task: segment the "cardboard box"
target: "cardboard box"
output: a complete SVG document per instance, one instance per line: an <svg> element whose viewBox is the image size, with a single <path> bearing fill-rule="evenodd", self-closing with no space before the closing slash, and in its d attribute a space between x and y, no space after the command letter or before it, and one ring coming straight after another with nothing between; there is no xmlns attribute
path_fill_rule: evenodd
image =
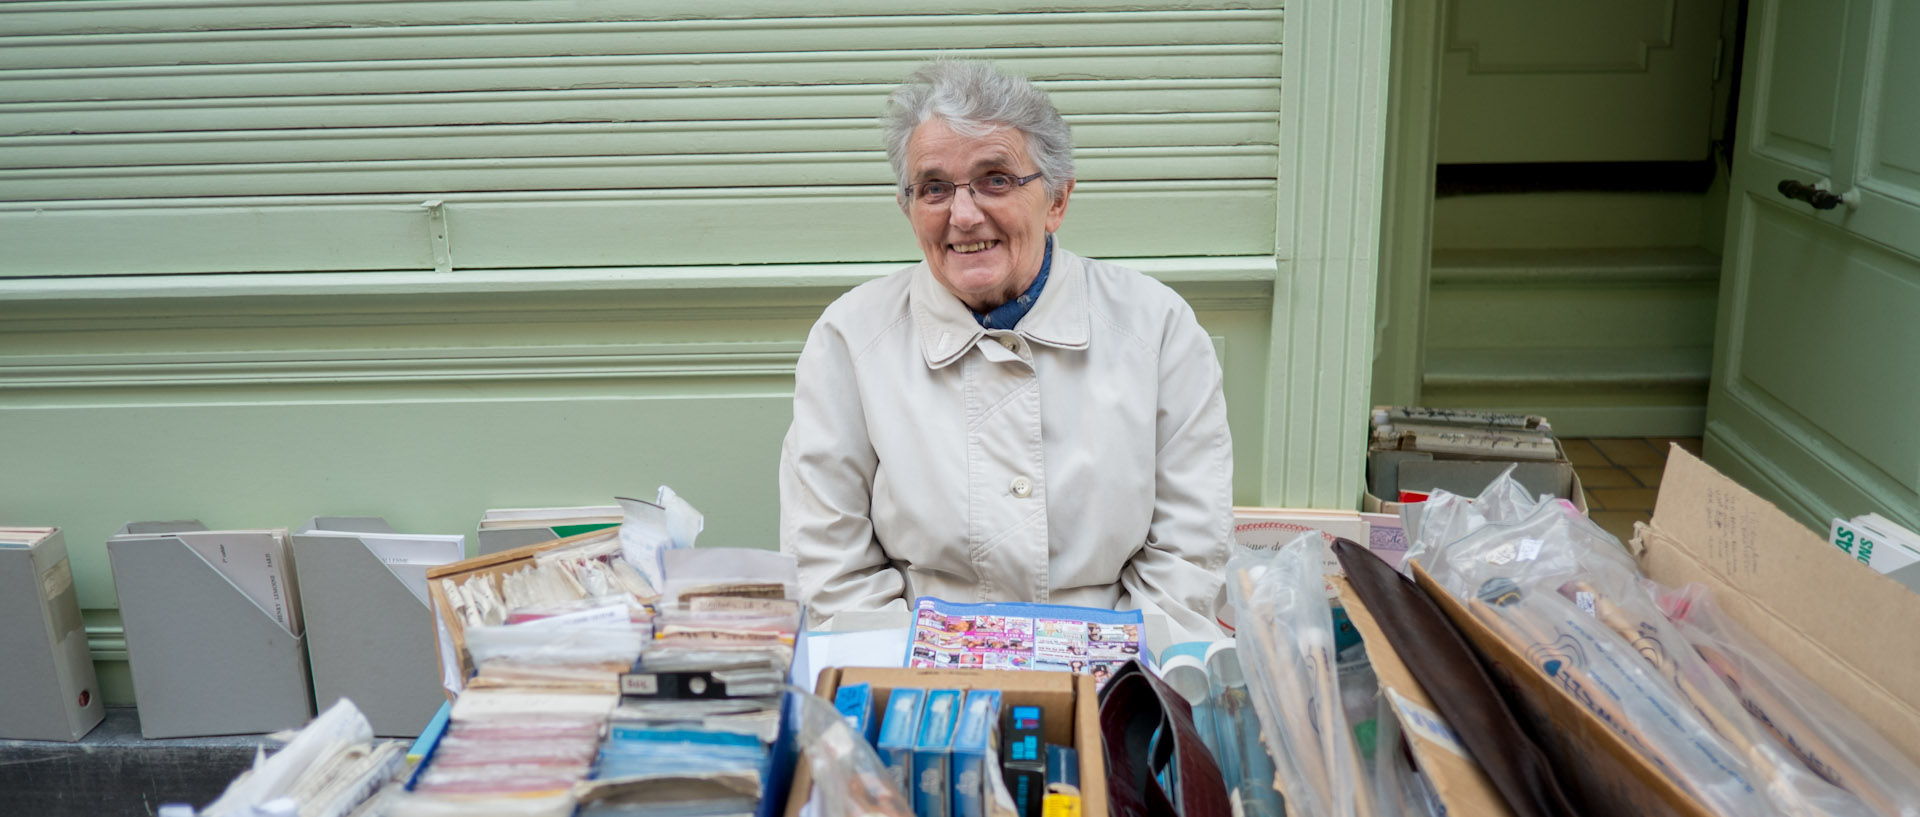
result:
<svg viewBox="0 0 1920 817"><path fill-rule="evenodd" d="M1362 512L1397 514L1403 502L1383 500L1369 491L1362 496ZM1583 514L1588 513L1589 508L1583 486L1576 471L1571 477L1567 493L1572 495L1567 499ZM1467 496L1477 495L1480 491L1475 491ZM1555 491L1555 495L1561 495ZM1482 488L1486 487L1484 482Z"/></svg>
<svg viewBox="0 0 1920 817"><path fill-rule="evenodd" d="M323 707L342 697L352 700L369 721L376 735L384 737L417 737L443 701L434 648L435 636L431 610L361 539L294 534L290 537L299 583L315 697ZM316 530L393 533L383 519L354 517L313 519L301 531Z"/></svg>
<svg viewBox="0 0 1920 817"><path fill-rule="evenodd" d="M39 539L26 547L0 547L0 657L0 691L0 739L78 741L104 718L104 710L80 612L65 542L58 528L26 537Z"/></svg>
<svg viewBox="0 0 1920 817"><path fill-rule="evenodd" d="M304 636L291 631L174 533L207 529L196 521L130 524L106 544L126 633L128 656L143 737L152 738L268 733L301 726L314 716Z"/></svg>
<svg viewBox="0 0 1920 817"><path fill-rule="evenodd" d="M1671 448L1652 520L1629 545L1645 573L1670 587L1695 582L1706 585L1725 613L1881 733L1912 760L1920 763L1920 649L1913 649L1911 625L1920 621L1920 596L1833 547L1825 538L1678 447Z"/></svg>
<svg viewBox="0 0 1920 817"><path fill-rule="evenodd" d="M1438 714L1434 702L1394 650L1376 620L1344 576L1327 577L1339 595L1338 604L1344 609L1347 619L1359 633L1383 694L1390 700L1416 763L1449 814L1497 817L1513 814L1482 768L1452 732L1452 727Z"/></svg>
<svg viewBox="0 0 1920 817"><path fill-rule="evenodd" d="M883 709L890 691L897 687L1001 690L1003 707L1034 705L1042 707L1045 718L1045 742L1073 746L1079 753L1083 815L1105 815L1108 811L1107 778L1095 686L1091 676L1054 672L950 669L861 668L829 667L820 673L815 694L831 698L841 683L869 683L873 690L876 709ZM811 795L812 776L803 756L796 772L786 814L795 817Z"/></svg>
<svg viewBox="0 0 1920 817"><path fill-rule="evenodd" d="M1825 538L1676 446L1670 449L1652 520L1629 545L1646 576L1668 586L1704 584L1725 613L1913 759L1920 759L1920 650L1889 648L1890 631L1859 628L1861 622L1920 621L1920 597L1827 544ZM1523 654L1479 623L1464 606L1416 567L1415 577L1487 661L1522 721L1542 744L1571 795L1594 806L1597 813L1705 816L1711 813L1653 767Z"/></svg>
<svg viewBox="0 0 1920 817"><path fill-rule="evenodd" d="M538 553L602 538L618 536L616 527L579 534L575 536L522 546L491 554L480 556L428 570L428 587L434 621L444 626L450 639L456 667L445 666L447 658L439 649L435 651L443 679L453 677L463 682L474 674L475 669L466 650L465 623L459 616L451 614L452 607L440 580L449 578L458 586L479 575L512 573L531 566ZM452 698L454 693L444 689L447 698Z"/></svg>

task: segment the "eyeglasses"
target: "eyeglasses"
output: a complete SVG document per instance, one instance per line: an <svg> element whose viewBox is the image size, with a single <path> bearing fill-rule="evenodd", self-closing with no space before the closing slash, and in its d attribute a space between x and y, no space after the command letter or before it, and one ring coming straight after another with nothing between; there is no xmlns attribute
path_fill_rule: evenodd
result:
<svg viewBox="0 0 1920 817"><path fill-rule="evenodd" d="M961 183L939 180L932 180L905 186L902 189L909 200L927 206L940 206L951 201L959 188L968 188L976 198L995 199L1006 195L1044 175L1037 172L1020 178L1009 174L991 174Z"/></svg>

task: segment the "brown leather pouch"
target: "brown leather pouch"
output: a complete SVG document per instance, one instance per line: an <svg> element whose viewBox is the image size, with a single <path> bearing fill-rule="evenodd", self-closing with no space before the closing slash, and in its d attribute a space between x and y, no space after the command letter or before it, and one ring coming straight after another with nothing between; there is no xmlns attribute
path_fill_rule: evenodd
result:
<svg viewBox="0 0 1920 817"><path fill-rule="evenodd" d="M1112 676L1100 694L1099 718L1108 767L1110 812L1117 817L1176 815L1183 817L1229 817L1229 801L1217 763L1199 737L1188 702L1136 661L1130 661Z"/></svg>

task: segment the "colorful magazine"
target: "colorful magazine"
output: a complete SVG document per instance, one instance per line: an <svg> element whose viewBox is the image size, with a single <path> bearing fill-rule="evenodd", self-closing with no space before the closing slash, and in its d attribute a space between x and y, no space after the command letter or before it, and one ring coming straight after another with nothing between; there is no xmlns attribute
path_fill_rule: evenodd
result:
<svg viewBox="0 0 1920 817"><path fill-rule="evenodd" d="M1063 605L1020 603L954 603L931 597L917 599L914 632L907 659L907 667L973 668L1063 671L1090 674L1102 683L1129 660L1142 657L1143 614L1138 610L1120 611Z"/></svg>

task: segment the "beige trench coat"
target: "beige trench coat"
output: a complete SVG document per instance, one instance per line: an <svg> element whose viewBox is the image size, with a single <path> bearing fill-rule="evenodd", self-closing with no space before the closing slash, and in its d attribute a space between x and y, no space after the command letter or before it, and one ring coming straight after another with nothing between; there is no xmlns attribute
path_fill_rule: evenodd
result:
<svg viewBox="0 0 1920 817"><path fill-rule="evenodd" d="M1208 337L1182 298L1143 273L1056 250L1046 286L1031 312L1012 330L982 330L965 305L942 287L923 263L857 287L829 306L813 328L798 364L793 421L781 452L781 549L798 557L801 585L818 627L842 612L906 607L920 595L960 602L1023 601L1163 612L1176 641L1218 637L1214 610L1231 537L1232 456L1220 367Z"/></svg>

